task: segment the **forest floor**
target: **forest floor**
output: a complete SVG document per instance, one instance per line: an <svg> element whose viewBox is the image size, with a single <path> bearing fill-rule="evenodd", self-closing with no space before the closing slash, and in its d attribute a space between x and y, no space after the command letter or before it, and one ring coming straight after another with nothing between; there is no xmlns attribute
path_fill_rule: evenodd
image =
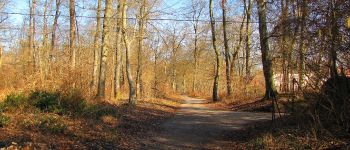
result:
<svg viewBox="0 0 350 150"><path fill-rule="evenodd" d="M282 116L274 127L271 123L271 102L254 100L229 104L217 103L212 103L208 100L181 96L174 96L169 98L140 100L135 108L126 105L127 100L114 103L87 104L82 114L58 113L46 112L29 105L13 105L17 103L8 103L14 107L6 107L0 115L0 138L0 148L5 147L48 149L272 149L287 149L291 148L300 149L307 149L314 148L318 149L329 148L346 148L349 142L347 137L335 137L331 135L318 134L309 118L305 117ZM20 104L29 100L24 98Z"/></svg>
<svg viewBox="0 0 350 150"><path fill-rule="evenodd" d="M4 147L11 148L25 148L29 149L33 148L40 149L139 149L140 145L136 139L145 138L146 133L151 130L158 130L158 126L168 119L173 117L183 100L177 96L172 97L159 99L147 99L138 101L137 106L132 108L126 105L127 100L120 101L115 104L111 102L107 102L92 106L85 110L86 115L78 115L60 114L44 112L38 110L30 107L25 108L17 107L10 111L0 112L0 122L5 115L8 121L5 125L0 125L0 149Z"/></svg>

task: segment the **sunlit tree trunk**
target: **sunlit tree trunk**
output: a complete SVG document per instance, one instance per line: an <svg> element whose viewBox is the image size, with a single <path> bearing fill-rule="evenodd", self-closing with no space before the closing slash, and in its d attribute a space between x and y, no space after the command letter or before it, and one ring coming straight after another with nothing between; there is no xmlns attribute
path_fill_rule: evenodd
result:
<svg viewBox="0 0 350 150"><path fill-rule="evenodd" d="M220 57L219 50L217 48L216 43L215 26L215 21L213 11L213 0L210 0L209 9L211 25L212 39L212 44L215 52L216 58L216 62L215 73L213 89L213 93L212 97L214 102L220 100L219 95L219 81L220 63Z"/></svg>
<svg viewBox="0 0 350 150"><path fill-rule="evenodd" d="M266 91L264 99L270 99L276 97L276 91L274 83L273 76L272 62L271 57L269 53L268 34L267 30L266 13L266 4L267 4L266 0L257 0L258 9L259 23L260 44L260 46L262 55L262 59L263 69L265 81L265 85Z"/></svg>
<svg viewBox="0 0 350 150"><path fill-rule="evenodd" d="M49 66L48 70L50 70L47 72L50 72L51 60L52 56L53 58L53 53L56 46L55 44L56 40L56 32L58 25L58 20L60 12L61 0L57 0L55 1L56 5L56 9L55 12L54 21L53 23L51 33L52 31L51 38L51 45L49 53L49 58L48 62Z"/></svg>
<svg viewBox="0 0 350 150"><path fill-rule="evenodd" d="M251 42L251 20L252 4L252 0L248 0L248 5L246 4L246 0L244 0L245 4L246 16L247 19L246 24L245 44L246 44L245 47L246 51L245 64L246 80L249 81L251 75L250 70L250 64L249 59L250 61Z"/></svg>
<svg viewBox="0 0 350 150"><path fill-rule="evenodd" d="M121 85L120 81L122 76L123 76L122 69L122 56L121 47L122 41L121 43L122 34L122 30L121 28L123 20L122 14L123 16L123 5L121 0L118 1L117 16L118 16L117 23L117 28L116 45L116 49L114 59L115 57L114 72L114 91L113 89L114 94L113 94L115 99L118 99L121 94Z"/></svg>
<svg viewBox="0 0 350 150"><path fill-rule="evenodd" d="M96 31L94 37L94 63L93 68L92 81L91 86L94 92L95 92L95 88L97 87L99 76L98 78L99 73L100 61L100 50L101 50L99 45L99 41L101 29L101 17L100 19L101 13L101 6L102 0L98 0L96 15Z"/></svg>
<svg viewBox="0 0 350 150"><path fill-rule="evenodd" d="M194 27L193 25L195 37L194 38L194 72L193 79L192 88L192 92L196 92L197 77L198 63L198 34L197 36L198 28L197 23L195 23Z"/></svg>
<svg viewBox="0 0 350 150"><path fill-rule="evenodd" d="M142 76L142 63L143 47L144 29L145 15L146 0L143 0L141 3L139 10L139 14L138 27L139 27L138 32L138 52L137 59L138 59L137 63L137 67L136 84L136 97L138 98L142 98L143 96Z"/></svg>
<svg viewBox="0 0 350 150"><path fill-rule="evenodd" d="M131 72L130 59L130 46L131 42L130 42L126 33L126 22L127 24L126 13L127 5L125 1L126 0L120 0L121 4L123 4L123 15L122 15L124 19L123 20L122 27L122 31L123 41L125 46L126 56L125 62L126 60L126 72L128 80L129 88L129 104L132 105L136 105L136 96L134 84L133 79Z"/></svg>
<svg viewBox="0 0 350 150"><path fill-rule="evenodd" d="M43 16L43 54L42 63L42 76L46 79L48 75L48 67L49 51L48 40L47 17L48 2L49 1L45 0Z"/></svg>
<svg viewBox="0 0 350 150"><path fill-rule="evenodd" d="M105 3L105 10L103 24L102 43L100 58L100 65L99 80L98 84L97 97L101 99L105 98L105 91L107 64L107 58L110 47L110 28L112 13L111 4L112 6L112 0L106 0Z"/></svg>
<svg viewBox="0 0 350 150"><path fill-rule="evenodd" d="M227 96L232 96L232 92L231 77L230 67L232 59L231 60L230 53L230 49L228 43L229 42L228 39L226 29L227 26L226 21L226 10L227 12L225 5L225 0L223 0L222 4L223 26L224 44L225 54L226 72L226 84Z"/></svg>
<svg viewBox="0 0 350 150"><path fill-rule="evenodd" d="M75 0L69 0L69 4L70 22L70 43L69 47L70 51L71 70L74 71L76 64L76 48L75 44L76 40L76 22L75 5Z"/></svg>
<svg viewBox="0 0 350 150"><path fill-rule="evenodd" d="M35 14L36 0L32 0L32 1L29 0L30 10L29 29L28 39L29 47L29 53L28 66L34 70L38 69L37 68L37 58L36 54L35 39Z"/></svg>

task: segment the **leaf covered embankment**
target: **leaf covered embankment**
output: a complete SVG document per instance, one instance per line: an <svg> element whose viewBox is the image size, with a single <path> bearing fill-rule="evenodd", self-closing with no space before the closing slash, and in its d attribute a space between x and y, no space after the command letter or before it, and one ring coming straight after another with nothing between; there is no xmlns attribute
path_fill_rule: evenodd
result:
<svg viewBox="0 0 350 150"><path fill-rule="evenodd" d="M136 139L144 136L148 130L157 129L158 125L166 119L172 117L182 100L176 97L160 99L148 99L140 100L137 106L131 107L127 104L127 100L121 100L117 102L107 102L95 103L89 102L83 99L78 92L66 94L58 93L60 92L34 91L27 94L20 93L8 95L0 104L0 142L0 147L5 147L9 146L14 142L21 146L31 145L40 148L46 147L51 148L138 148Z"/></svg>

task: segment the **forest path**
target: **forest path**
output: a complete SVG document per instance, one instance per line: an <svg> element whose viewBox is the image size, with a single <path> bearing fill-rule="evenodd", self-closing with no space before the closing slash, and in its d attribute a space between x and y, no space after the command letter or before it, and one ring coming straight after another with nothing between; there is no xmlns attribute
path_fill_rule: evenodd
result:
<svg viewBox="0 0 350 150"><path fill-rule="evenodd" d="M208 100L192 98L184 96L185 102L178 111L175 116L175 117L162 124L159 132L153 132L149 133L151 138L142 141L144 149L231 149L235 146L229 134L236 130L240 130L244 128L249 124L261 121L271 120L271 113L265 113L239 112L220 110L207 107ZM237 137L241 135L233 135Z"/></svg>

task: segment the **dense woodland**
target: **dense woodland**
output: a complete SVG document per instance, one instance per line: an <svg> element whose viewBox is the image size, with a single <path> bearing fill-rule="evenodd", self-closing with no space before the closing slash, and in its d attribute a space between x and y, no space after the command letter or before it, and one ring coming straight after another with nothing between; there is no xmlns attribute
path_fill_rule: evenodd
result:
<svg viewBox="0 0 350 150"><path fill-rule="evenodd" d="M149 0L19 0L0 0L0 30L1 34L0 63L0 98L4 101L0 106L0 128L12 121L14 112L10 109L10 103L19 107L24 103L21 99L26 99L30 105L40 108L42 113L73 114L80 108L82 103L95 106L97 111L109 104L118 106L122 103L127 105L128 112L146 104L152 99L164 99L170 96L183 95L205 98L210 101L227 105L256 101L269 105L268 112L273 112L273 120L279 120L275 113L291 114L292 118L285 119L312 126L302 133L314 133L317 138L329 133L347 147L350 128L350 10L350 2L346 0L189 0L183 1ZM23 3L20 9L15 9L19 3ZM311 148L323 148L311 144ZM94 109L83 110L94 111Z"/></svg>

